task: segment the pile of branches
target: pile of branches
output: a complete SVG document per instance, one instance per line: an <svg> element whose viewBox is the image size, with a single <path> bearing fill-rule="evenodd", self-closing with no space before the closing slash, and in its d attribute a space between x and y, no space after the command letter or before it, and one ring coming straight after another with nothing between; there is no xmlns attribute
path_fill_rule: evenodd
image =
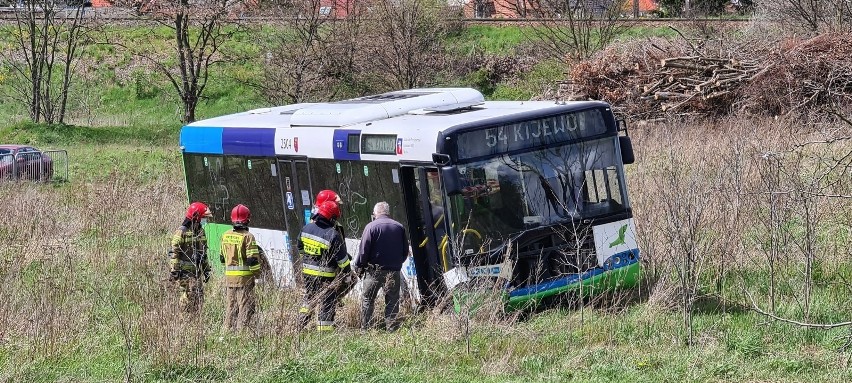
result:
<svg viewBox="0 0 852 383"><path fill-rule="evenodd" d="M720 99L722 104L727 104L738 89L746 83L763 74L769 67L755 60L740 61L735 59L724 59L711 57L693 56L665 58L661 60L659 69L652 74L652 82L642 86L639 98L646 101L660 101L660 110L664 112L672 112L690 105L696 107L701 102L708 103Z"/></svg>
<svg viewBox="0 0 852 383"><path fill-rule="evenodd" d="M607 101L626 117L634 119L651 119L675 115L721 116L731 113L741 113L778 115L852 103L852 34L821 35L805 40L787 40L767 46L755 44L751 41L707 40L698 45L683 37L669 40L653 39L610 46L590 59L574 65L568 75L568 79L560 84L560 97L567 99L595 99Z"/></svg>
<svg viewBox="0 0 852 383"><path fill-rule="evenodd" d="M778 43L778 48L768 57L773 66L766 74L755 79L741 92L744 100L742 108L754 113L768 113L774 115L780 115L795 112L807 112L824 108L839 108L852 104L852 33L843 34L824 34L805 40L793 39L785 40Z"/></svg>

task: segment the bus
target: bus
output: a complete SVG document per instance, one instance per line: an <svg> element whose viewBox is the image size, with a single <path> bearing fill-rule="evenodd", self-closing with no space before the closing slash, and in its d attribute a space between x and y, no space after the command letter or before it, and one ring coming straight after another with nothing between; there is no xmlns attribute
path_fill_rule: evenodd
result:
<svg viewBox="0 0 852 383"><path fill-rule="evenodd" d="M330 188L342 196L341 217L349 253L355 257L363 227L370 221L373 204L385 200L391 207L391 215L405 226L412 249L403 274L420 303L431 306L456 289L481 283L496 283L507 308L521 308L573 290L590 292L638 283L639 255L623 166L633 162L632 146L623 121L617 120L608 104L597 101L486 101L480 92L467 88L423 88L398 91L334 102L297 104L252 110L194 122L181 128L180 140L189 201L203 201L211 206L215 217L205 226L213 255L218 253L219 237L230 228L228 212L237 204L249 206L252 212L251 230L266 253L279 286L292 286L299 280L297 241L301 229L309 220L317 191Z"/></svg>

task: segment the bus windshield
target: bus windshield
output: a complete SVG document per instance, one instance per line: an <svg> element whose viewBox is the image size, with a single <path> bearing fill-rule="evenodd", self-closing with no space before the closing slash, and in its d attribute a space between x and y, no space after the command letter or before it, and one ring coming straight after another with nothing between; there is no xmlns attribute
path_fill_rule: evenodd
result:
<svg viewBox="0 0 852 383"><path fill-rule="evenodd" d="M617 136L603 139L553 147L517 154L502 154L489 159L458 166L464 186L463 193L449 198L454 218L453 233L458 234L466 228L466 233L476 232L488 249L501 246L504 240L522 231L542 226L566 223L582 218L591 218L620 212L625 209L624 194L620 180L621 165L616 156Z"/></svg>

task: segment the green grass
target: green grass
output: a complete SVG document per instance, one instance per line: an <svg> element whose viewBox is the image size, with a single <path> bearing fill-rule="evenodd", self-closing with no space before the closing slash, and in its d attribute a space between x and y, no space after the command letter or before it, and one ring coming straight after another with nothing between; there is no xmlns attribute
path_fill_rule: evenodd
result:
<svg viewBox="0 0 852 383"><path fill-rule="evenodd" d="M450 37L447 43L453 50L464 54L468 54L472 52L479 51L489 54L508 54L515 48L519 46L526 41L529 37L525 32L525 27L507 26L474 25L463 29L457 34Z"/></svg>
<svg viewBox="0 0 852 383"><path fill-rule="evenodd" d="M659 308L640 299L624 306L575 309L558 308L536 313L518 322L473 320L468 338L462 328L462 319L451 314L424 314L412 317L399 333L370 332L364 334L346 324L334 334L276 334L272 322L280 316L291 322L298 298L265 288L260 289L260 317L264 324L258 336L240 336L218 340L223 304L217 274L208 289L201 325L188 327L191 332L172 335L184 343L166 355L150 334L152 328L178 326L182 320L145 316L146 308L158 310L169 295L156 284L162 261L150 261L163 246L169 227L158 227L152 232L133 230L136 213L113 218L108 207L75 204L87 200L88 187L112 187L127 193L137 187L179 184L181 175L167 146L149 152L137 146L146 142L168 146L173 136L148 130L132 134L69 126L69 137L56 138L54 128L30 125L4 131L33 141L63 143L80 152L95 153L82 159L70 184L53 187L41 187L31 192L68 200L69 210L93 209L104 223L96 232L84 231L72 239L80 260L70 273L64 261L47 259L26 265L13 287L24 295L40 299L52 310L38 309L42 318L53 318L50 327L62 338L50 347L48 338L24 335L0 340L1 380L42 382L59 381L99 382L124 380L128 355L122 328L130 323L130 371L133 381L158 382L210 381L279 382L471 382L557 381L561 382L710 381L800 381L845 382L852 379L852 371L843 367L846 354L836 352L848 330L808 330L767 320L758 314L735 307L722 311L719 305L701 304L694 314L694 346L685 346L681 312ZM828 283L814 288L813 321L844 320L835 303L849 300ZM762 300L766 294L756 287L766 286L765 273L751 268L729 278L744 281ZM849 266L820 266L821 281L849 280ZM778 314L794 317L801 315L794 304L784 304ZM118 170L127 175L127 185L113 174ZM355 304L349 300L340 315ZM180 204L180 194L170 197ZM61 219L74 223L73 215ZM180 210L161 213L180 215Z"/></svg>
<svg viewBox="0 0 852 383"><path fill-rule="evenodd" d="M555 90L557 81L565 78L565 66L561 63L555 60L547 60L536 64L528 73L522 73L516 81L512 83L508 83L498 84L489 98L493 100L512 100L521 101L528 100L535 96L543 93L548 90Z"/></svg>
<svg viewBox="0 0 852 383"><path fill-rule="evenodd" d="M165 363L153 361L135 345L132 350L133 376L144 381L159 381L338 382L428 382L437 380L449 382L564 381L590 382L760 380L844 382L852 377L852 371L838 367L842 356L813 342L791 342L786 335L795 330L785 325L758 325L763 319L752 314L736 314L726 318L718 315L698 316L695 331L703 336L703 344L689 349L679 345L678 313L647 312L641 304L625 314L615 315L586 310L581 326L579 312L555 310L538 314L531 320L511 326L475 325L470 337L470 353L463 337L444 339L431 328L415 328L394 334L372 332L364 334L349 330L330 335L307 334L297 337L285 337L283 346L276 352L272 336L266 335L258 339L230 338L225 342L216 341L215 325L208 329L212 333L200 341L200 359L187 361L191 349ZM122 342L114 327L105 326L98 329L103 335L88 334L76 344L67 345L65 352L43 360L38 359L11 370L16 377L31 381L73 380L78 381L121 380L124 369ZM84 341L92 342L97 354L83 357L79 353ZM649 319L655 322L653 334L639 335ZM9 366L17 361L0 358L0 365ZM114 325L109 318L100 318Z"/></svg>

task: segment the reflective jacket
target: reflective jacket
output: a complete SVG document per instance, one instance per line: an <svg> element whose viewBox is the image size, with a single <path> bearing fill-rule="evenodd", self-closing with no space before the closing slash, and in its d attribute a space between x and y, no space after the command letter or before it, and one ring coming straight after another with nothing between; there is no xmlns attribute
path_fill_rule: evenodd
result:
<svg viewBox="0 0 852 383"><path fill-rule="evenodd" d="M199 226L196 230L192 230L185 226L180 226L174 233L171 240L170 263L171 271L176 271L181 272L181 277L200 277L205 272L210 270L210 265L207 256L207 239L204 230Z"/></svg>
<svg viewBox="0 0 852 383"><path fill-rule="evenodd" d="M326 278L334 278L341 269L349 270L350 264L350 258L347 252L344 240L337 230L332 222L319 215L315 222L311 222L303 228L298 245L299 250L303 260L303 274Z"/></svg>
<svg viewBox="0 0 852 383"><path fill-rule="evenodd" d="M221 254L220 259L225 267L225 287L239 287L254 285L254 279L260 274L261 266L259 250L254 237L245 227L237 227L223 234L221 242Z"/></svg>
<svg viewBox="0 0 852 383"><path fill-rule="evenodd" d="M344 240L345 242L346 235L345 237L345 232L343 227L339 220L335 220L334 223L335 228ZM322 217L316 214L316 207L314 207L314 211L312 213L310 223L314 223L319 218L321 219Z"/></svg>

